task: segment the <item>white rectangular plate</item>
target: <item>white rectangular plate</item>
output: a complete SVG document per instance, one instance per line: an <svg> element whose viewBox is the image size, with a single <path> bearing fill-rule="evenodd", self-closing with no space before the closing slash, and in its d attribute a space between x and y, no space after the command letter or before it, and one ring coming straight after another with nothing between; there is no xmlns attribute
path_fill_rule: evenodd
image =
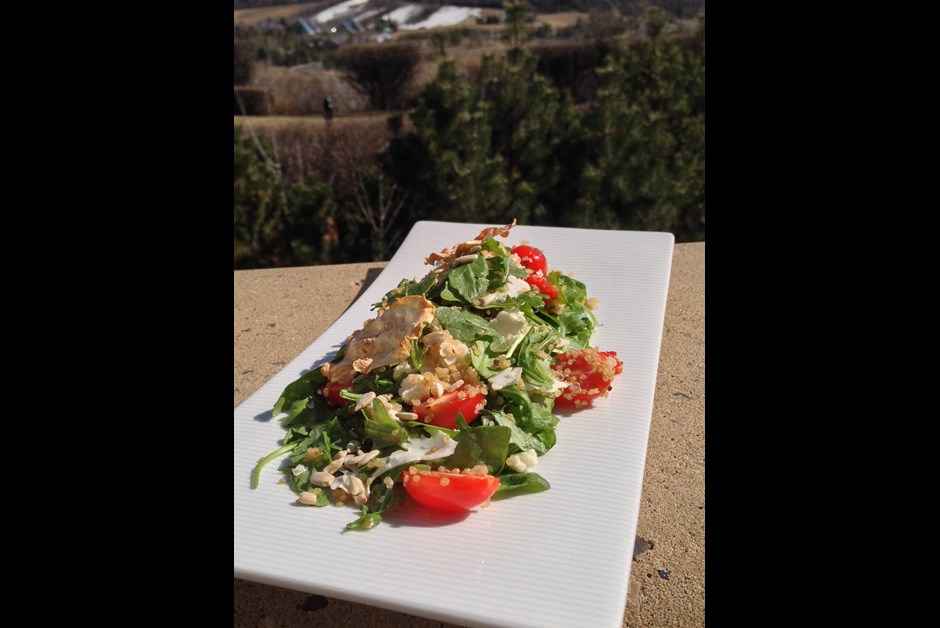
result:
<svg viewBox="0 0 940 628"><path fill-rule="evenodd" d="M551 490L494 502L458 521L436 526L415 516L387 520L373 530L347 533L344 526L358 515L352 507L298 507L288 486L277 484L279 459L263 469L258 490L249 489L249 475L257 460L276 448L285 433L277 421L255 419L270 411L285 386L314 365L328 360L349 334L375 315L369 308L403 278L423 277L429 269L423 262L426 255L471 238L488 225L418 221L388 266L352 306L323 335L234 411L234 576L470 626L620 626L625 607L640 501L674 242L673 234L518 226L502 242L513 245L526 241L544 251L550 267L572 275L587 285L589 295L598 299L597 317L601 323L592 345L615 351L625 364L608 398L598 400L592 408L560 418L556 445L533 469L550 482Z"/></svg>

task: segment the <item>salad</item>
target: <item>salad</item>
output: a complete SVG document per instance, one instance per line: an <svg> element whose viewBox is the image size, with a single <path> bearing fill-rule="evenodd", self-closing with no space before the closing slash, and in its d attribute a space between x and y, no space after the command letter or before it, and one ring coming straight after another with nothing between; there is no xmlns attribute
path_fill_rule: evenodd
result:
<svg viewBox="0 0 940 628"><path fill-rule="evenodd" d="M495 238L507 238L516 221L509 225L484 229L474 238L429 255L424 261L433 268L422 278L404 279L372 307L378 314L349 336L332 361L310 370L286 387L272 410L286 430L282 446L260 460L252 473L251 486L256 489L263 466L287 453L281 469L299 504L320 508L331 503L358 506L360 515L346 528L368 529L380 524L384 511L405 498L438 512L460 512L490 504L490 500L549 490L549 482L533 470L539 458L555 446L556 407L576 411L607 395L623 364L614 353L589 346L598 322L584 283L551 267L541 251L525 243L510 248Z"/></svg>

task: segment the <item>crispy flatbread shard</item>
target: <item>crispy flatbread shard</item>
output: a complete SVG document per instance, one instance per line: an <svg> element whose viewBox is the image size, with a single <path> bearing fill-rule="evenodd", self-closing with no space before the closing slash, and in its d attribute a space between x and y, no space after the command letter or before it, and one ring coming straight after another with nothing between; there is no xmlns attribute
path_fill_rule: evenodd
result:
<svg viewBox="0 0 940 628"><path fill-rule="evenodd" d="M512 222L504 227L493 227L482 230L475 239L479 241L484 241L490 238L494 238L497 234L503 237L508 237L510 231L516 224L516 218Z"/></svg>
<svg viewBox="0 0 940 628"><path fill-rule="evenodd" d="M439 253L432 253L426 257L425 264L432 265L437 265L437 269L445 269L450 267L455 259L466 254L470 253L472 249L480 246L482 242L497 235L507 237L512 227L516 226L516 220L514 219L511 223L503 227L492 227L482 230L474 240L463 242L458 244L453 247L444 249Z"/></svg>
<svg viewBox="0 0 940 628"><path fill-rule="evenodd" d="M348 383L360 373L367 373L379 367L397 364L407 359L410 353L411 340L420 337L423 327L433 320L436 306L422 295L413 295L399 298L377 317L364 323L364 327L349 336L344 356L341 361L330 366L328 376L331 383Z"/></svg>

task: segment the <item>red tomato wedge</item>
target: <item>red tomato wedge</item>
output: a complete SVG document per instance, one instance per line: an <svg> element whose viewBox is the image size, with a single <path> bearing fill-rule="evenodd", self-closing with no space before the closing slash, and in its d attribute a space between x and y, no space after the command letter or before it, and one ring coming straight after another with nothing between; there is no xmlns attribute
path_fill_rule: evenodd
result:
<svg viewBox="0 0 940 628"><path fill-rule="evenodd" d="M442 512L462 512L483 504L493 495L500 485L498 477L488 475L480 475L435 471L419 471L412 473L410 467L402 473L402 482L407 492L416 502L428 508Z"/></svg>
<svg viewBox="0 0 940 628"><path fill-rule="evenodd" d="M412 411L419 416L419 421L447 429L457 429L456 418L458 413L462 414L468 424L477 417L485 402L483 394L468 395L465 390L457 390L445 394L438 398L431 398L423 402L413 404Z"/></svg>
<svg viewBox="0 0 940 628"><path fill-rule="evenodd" d="M544 255L539 249L526 245L519 245L511 249L511 253L517 255L520 259L524 267L533 271L533 273L540 272L542 276L546 276L548 273L547 261Z"/></svg>
<svg viewBox="0 0 940 628"><path fill-rule="evenodd" d="M342 398L339 394L341 390L350 390L353 388L352 383L344 384L334 382L326 385L321 391L324 397L326 397L327 403L333 406L341 407L348 403L348 400Z"/></svg>
<svg viewBox="0 0 940 628"><path fill-rule="evenodd" d="M543 276L533 274L525 278L525 281L540 292L547 296L543 297L543 302L547 305L552 301L556 299L558 295L558 290Z"/></svg>
<svg viewBox="0 0 940 628"><path fill-rule="evenodd" d="M616 358L616 351L599 352L595 349L576 349L558 355L552 367L556 377L570 384L555 401L556 406L580 408L592 405L593 399L606 396L615 375L622 373L623 362Z"/></svg>

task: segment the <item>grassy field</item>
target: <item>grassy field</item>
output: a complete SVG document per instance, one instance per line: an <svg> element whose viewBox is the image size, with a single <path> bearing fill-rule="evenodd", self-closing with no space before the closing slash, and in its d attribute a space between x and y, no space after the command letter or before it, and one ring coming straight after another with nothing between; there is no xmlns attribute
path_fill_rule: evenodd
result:
<svg viewBox="0 0 940 628"><path fill-rule="evenodd" d="M564 13L542 14L537 14L534 20L538 23L543 22L548 24L554 30L574 25L578 19L586 21L588 17L588 13L574 12L562 12Z"/></svg>
<svg viewBox="0 0 940 628"><path fill-rule="evenodd" d="M300 126L311 129L325 129L327 123L323 115L297 116L241 116L235 115L233 124L242 126L251 124L255 129L276 130L288 127ZM385 119L397 114L389 114L385 112L371 112L371 113L339 115L333 117L333 125L335 129L352 126L357 126L370 122Z"/></svg>

